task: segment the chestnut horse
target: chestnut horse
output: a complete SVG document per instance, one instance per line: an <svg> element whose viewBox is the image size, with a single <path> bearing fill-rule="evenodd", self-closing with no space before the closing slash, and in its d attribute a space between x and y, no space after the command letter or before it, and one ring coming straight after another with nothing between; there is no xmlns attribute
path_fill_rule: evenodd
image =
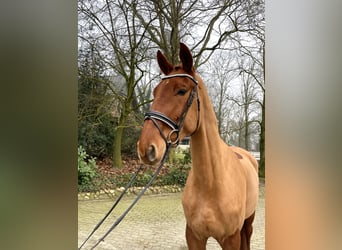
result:
<svg viewBox="0 0 342 250"><path fill-rule="evenodd" d="M165 75L162 80L154 90L154 100L151 106L151 111L146 113L144 125L137 145L139 158L146 164L154 165L160 163L168 144L176 144L186 136L191 136L191 144L192 168L189 174L183 193L182 201L186 222L186 238L189 249L197 250L206 249L206 242L209 237L215 238L223 249L236 250L249 250L252 228L258 197L258 164L254 157L244 149L237 147L229 146L220 138L215 113L202 79L195 71L193 65L193 59L190 51L187 46L181 43L179 55L181 61L180 65L172 65L159 50L157 54L157 58L160 69Z"/></svg>

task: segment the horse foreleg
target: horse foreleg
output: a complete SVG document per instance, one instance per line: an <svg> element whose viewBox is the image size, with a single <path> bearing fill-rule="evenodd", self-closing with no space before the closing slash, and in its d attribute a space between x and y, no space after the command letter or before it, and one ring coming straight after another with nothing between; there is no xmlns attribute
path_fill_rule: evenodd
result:
<svg viewBox="0 0 342 250"><path fill-rule="evenodd" d="M240 236L240 232L238 229L234 234L228 237L221 243L220 244L223 250L239 250L240 248L241 241Z"/></svg>
<svg viewBox="0 0 342 250"><path fill-rule="evenodd" d="M255 215L255 211L253 214L244 221L244 223L243 227L240 232L241 238L241 245L240 250L250 250L250 241L253 229L252 225Z"/></svg>
<svg viewBox="0 0 342 250"><path fill-rule="evenodd" d="M191 229L190 229L188 225L186 227L186 237L188 248L190 250L204 250L206 249L206 245L207 239L202 239L202 240L197 238L193 233Z"/></svg>

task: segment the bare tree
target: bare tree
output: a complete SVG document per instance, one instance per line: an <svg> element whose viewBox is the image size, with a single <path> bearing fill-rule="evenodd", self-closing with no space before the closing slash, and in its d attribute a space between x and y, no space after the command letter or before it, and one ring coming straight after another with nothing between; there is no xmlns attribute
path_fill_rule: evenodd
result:
<svg viewBox="0 0 342 250"><path fill-rule="evenodd" d="M229 68L233 76L235 71L240 77L236 79L231 79L228 89L224 90L227 86L220 84L220 76L211 77L206 79L216 82L211 83L213 89L220 89L228 93L227 99L220 103L214 103L222 99L219 91L211 92L211 95L218 118L222 137L227 137L223 135L224 128L231 134L229 141L244 147L248 149L250 145L249 141L253 140L255 145L259 145L260 149L260 165L262 176L264 172L264 160L265 156L264 152L265 140L265 85L264 81L265 69L265 51L264 26L265 22L264 17L264 0L240 1L240 5L235 14L238 18L238 31L230 33L229 38L220 44L219 51L228 51L231 56L225 54L220 52L220 56L213 56L208 61L215 73L214 75L225 75L227 70L224 61L215 65L215 61L219 61L220 57L231 61ZM219 120L225 119L222 115L222 106L230 106L223 113L229 113L229 118L224 122ZM260 142L255 141L258 136L260 138ZM217 49L213 54L218 54ZM217 70L213 69L217 66ZM255 133L259 133L257 137Z"/></svg>
<svg viewBox="0 0 342 250"><path fill-rule="evenodd" d="M202 66L203 71L202 75L208 83L208 89L214 108L218 122L219 133L224 140L228 142L228 135L229 137L228 126L230 124L225 122L231 119L235 108L231 104L228 98L231 91L233 91L232 84L233 80L237 77L238 68L234 54L226 51L219 51L214 54L207 64Z"/></svg>
<svg viewBox="0 0 342 250"><path fill-rule="evenodd" d="M139 22L133 13L132 6L137 1L130 1L124 0L118 1L106 0L104 1L79 1L79 16L83 20L79 21L81 30L85 26L92 27L84 32L80 32L81 39L93 43L99 51L103 61L108 66L107 71L109 75L119 75L124 81L124 88L120 88L122 93L118 93L116 83L111 88L113 94L119 101L119 105L120 109L118 121L115 131L114 140L113 166L122 167L121 150L121 146L123 130L127 125L127 121L128 117L136 105L133 105L136 98L134 90L140 80L143 76L145 70L139 67L146 59L146 55L148 54L149 44L145 39L145 28L139 24Z"/></svg>
<svg viewBox="0 0 342 250"><path fill-rule="evenodd" d="M165 0L148 0L146 1L141 1L136 5L134 5L134 13L140 20L147 30L150 39L157 47L162 49L167 58L173 63L178 63L178 57L179 41L185 42L191 47L194 54L195 61L194 63L196 68L207 62L215 50L220 49L224 49L227 41L233 33L240 32L246 32L250 29L243 23L239 19L243 20L242 16L246 14L240 1L229 0L219 1L214 0L208 1L197 0L193 1Z"/></svg>
<svg viewBox="0 0 342 250"><path fill-rule="evenodd" d="M250 132L249 134L249 132L250 124L255 123L260 123L259 117L255 113L253 107L254 106L255 108L256 104L260 104L260 92L258 87L255 82L255 79L250 75L252 74L244 74L242 71L241 76L242 80L241 97L241 105L243 110L244 124L244 131L243 136L244 134L244 141L245 147L248 151L250 146L249 139ZM253 73L254 69L255 63L251 62L251 70ZM254 117L253 115L254 112Z"/></svg>
<svg viewBox="0 0 342 250"><path fill-rule="evenodd" d="M254 82L259 88L261 95L258 102L261 109L260 132L260 169L259 173L264 176L265 170L265 16L264 12L265 6L264 0L254 0L245 2L245 7L248 18L248 24L250 28L248 35L245 39L234 39L239 49L239 56L246 59L248 63L241 64L240 71L242 74L246 74L250 78L254 80Z"/></svg>
<svg viewBox="0 0 342 250"><path fill-rule="evenodd" d="M206 63L213 63L218 57L216 56L214 60L209 60L216 51L237 51L241 49L244 37L248 37L254 30L255 15L260 14L257 10L260 3L256 1L195 1L181 1L173 0L169 1L159 0L142 1L135 6L135 13L144 25L149 35L150 40L159 48L161 48L172 63L177 63L179 41L186 41L192 48L195 60L195 67L200 67ZM227 105L225 104L224 93L227 89L225 85L231 80L226 78L228 73L239 72L232 62L230 66L224 61L228 58L223 58L222 64L217 66L214 74L211 74L211 81L215 81L220 85L216 85L219 103L216 103L219 128L223 137L227 137L223 134L224 121L223 115L228 113ZM238 56L246 57L246 55L240 53ZM150 24L148 20L153 20Z"/></svg>
<svg viewBox="0 0 342 250"><path fill-rule="evenodd" d="M119 100L119 118L115 133L115 140L113 160L115 166L121 166L121 146L122 132L127 124L127 119L134 109L139 109L143 113L148 107L143 105L150 102L151 84L158 75L151 62L156 50L160 48L172 63L177 63L178 57L178 47L180 41L187 43L192 49L195 60L195 66L200 72L206 63L212 64L211 58L217 51L226 52L221 55L227 55L233 50L236 56L258 58L243 40L247 37L263 37L263 33L254 31L259 28L258 23L260 0L243 1L239 0L211 0L207 1L197 0L192 1L186 0L148 0L144 1L132 0L109 0L93 1L79 0L79 33L80 41L85 41L94 45L101 59L107 66L106 74L119 76L126 87L119 93L113 85L109 86L115 99ZM237 72L230 67L237 64L233 63L222 61L225 67L217 65L217 69L211 79L216 79L219 84L217 88L220 97L216 107L221 130L221 134L227 136L228 122L224 122L225 117L231 109L227 99L226 85L230 83L230 77ZM245 73L249 72L259 80L260 76L244 67L241 72Z"/></svg>
<svg viewBox="0 0 342 250"><path fill-rule="evenodd" d="M230 66L230 70L235 70L240 76L232 81L239 84L233 88L231 83L228 97L224 105L230 105L230 118L224 123L232 135L230 141L248 149L251 138L255 138L255 133L259 133L260 143L254 143L260 146L260 165L262 176L264 172L264 162L265 156L264 152L265 144L265 70L265 47L264 28L265 24L264 13L264 0L252 0L248 1L239 1L239 7L235 9L235 14L238 18L236 23L238 27L237 32L230 33L229 38L221 44L220 50L229 51L233 56L230 57L233 61ZM225 66L223 63L221 68L218 64L219 70L215 73L225 75ZM217 94L212 100L220 99ZM220 85L217 79L215 85ZM216 109L218 114L221 113L219 109Z"/></svg>

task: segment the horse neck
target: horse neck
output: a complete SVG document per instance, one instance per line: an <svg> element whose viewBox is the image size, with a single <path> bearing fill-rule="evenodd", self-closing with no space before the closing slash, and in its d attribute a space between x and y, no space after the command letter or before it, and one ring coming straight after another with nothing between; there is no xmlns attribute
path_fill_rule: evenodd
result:
<svg viewBox="0 0 342 250"><path fill-rule="evenodd" d="M227 149L224 145L225 144L220 137L218 129L216 116L214 110L207 92L203 84L200 89L201 105L200 123L198 129L195 134L191 138L191 150L193 170L193 174L195 178L202 182L204 177L207 181L208 185L215 185L211 181L221 177L220 171L224 170L217 164L217 160L222 158L225 155L229 154L231 150Z"/></svg>

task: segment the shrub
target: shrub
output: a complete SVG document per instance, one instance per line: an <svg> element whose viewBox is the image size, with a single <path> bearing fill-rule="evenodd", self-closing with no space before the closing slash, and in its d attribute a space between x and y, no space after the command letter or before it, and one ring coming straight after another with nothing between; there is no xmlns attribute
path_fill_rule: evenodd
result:
<svg viewBox="0 0 342 250"><path fill-rule="evenodd" d="M184 157L183 160L184 165L185 164L190 164L192 161L191 156L191 152L189 148L185 150L183 150Z"/></svg>
<svg viewBox="0 0 342 250"><path fill-rule="evenodd" d="M115 126L115 120L110 114L106 114L101 117L96 119L92 117L92 118L81 120L78 125L79 125L78 132L78 144L83 146L83 147L89 155L99 158L103 158L111 156L113 151L114 132Z"/></svg>
<svg viewBox="0 0 342 250"><path fill-rule="evenodd" d="M180 154L176 152L176 149L172 148L171 149L168 156L167 161L169 164L175 164L177 161L177 155L178 155Z"/></svg>
<svg viewBox="0 0 342 250"><path fill-rule="evenodd" d="M95 177L97 177L96 166L95 158L91 157L91 159L82 146L79 146L78 149L78 191L95 191L97 188L94 182Z"/></svg>
<svg viewBox="0 0 342 250"><path fill-rule="evenodd" d="M177 148L175 149L171 149L167 162L171 164L181 164L179 165L190 164L191 162L191 154L190 149L185 149Z"/></svg>
<svg viewBox="0 0 342 250"><path fill-rule="evenodd" d="M169 173L168 173L160 178L160 184L165 185L178 185L184 187L187 179L188 173L190 169L190 167L189 165L185 165L181 167L179 166L172 166L170 169Z"/></svg>
<svg viewBox="0 0 342 250"><path fill-rule="evenodd" d="M125 154L125 156L134 157L136 157L137 153L136 155L137 150L136 145L139 138L141 132L141 128L137 126L131 126L133 125L126 127L123 132L122 143L122 154ZM136 122L130 121L129 122L130 124L134 124Z"/></svg>
<svg viewBox="0 0 342 250"><path fill-rule="evenodd" d="M111 178L111 182L114 186L115 187L122 187L126 186L134 174L132 173L126 173L124 174L116 175ZM133 187L142 187L146 185L151 178L153 174L151 170L148 170L144 173L139 173L136 178L134 182L132 184Z"/></svg>

